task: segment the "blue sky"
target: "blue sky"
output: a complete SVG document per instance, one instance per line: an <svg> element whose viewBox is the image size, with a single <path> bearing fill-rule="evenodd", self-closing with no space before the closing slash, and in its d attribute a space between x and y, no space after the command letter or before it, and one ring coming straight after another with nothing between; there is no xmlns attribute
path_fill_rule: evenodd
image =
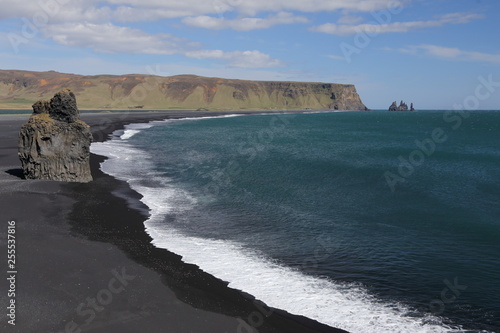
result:
<svg viewBox="0 0 500 333"><path fill-rule="evenodd" d="M500 109L500 0L207 0L0 0L0 69L49 70L80 74L119 74L140 73L161 75L194 74L205 76L261 80L281 80L350 83L355 84L364 103L372 109L387 108L393 100L413 102L417 109Z"/></svg>

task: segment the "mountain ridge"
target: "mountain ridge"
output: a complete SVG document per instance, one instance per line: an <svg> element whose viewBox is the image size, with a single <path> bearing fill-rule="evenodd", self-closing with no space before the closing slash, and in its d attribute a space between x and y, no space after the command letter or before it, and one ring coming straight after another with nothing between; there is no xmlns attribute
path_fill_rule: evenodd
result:
<svg viewBox="0 0 500 333"><path fill-rule="evenodd" d="M83 75L54 72L56 71L39 72L19 70L0 70L0 109L29 109L37 100L49 98L62 88L69 88L74 92L78 100L78 104L81 109L132 109L137 108L153 110L185 109L234 110L260 110L315 109L353 110L367 110L357 93L354 85L332 83L285 81L259 81L205 77L189 74L166 77L142 74L112 75L105 74L95 75Z"/></svg>

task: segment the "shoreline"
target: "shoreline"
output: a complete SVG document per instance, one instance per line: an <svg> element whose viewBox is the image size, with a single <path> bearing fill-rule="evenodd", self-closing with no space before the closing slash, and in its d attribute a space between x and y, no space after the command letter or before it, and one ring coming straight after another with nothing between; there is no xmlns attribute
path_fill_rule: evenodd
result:
<svg viewBox="0 0 500 333"><path fill-rule="evenodd" d="M182 263L180 256L153 246L144 226L148 210L139 200L141 195L131 189L127 183L103 173L99 167L104 157L91 154L91 165L94 181L86 184L45 181L27 181L19 179L19 163L17 159L17 136L12 137L27 117L0 120L3 137L1 151L9 153L2 156L0 181L13 186L14 190L7 190L5 185L0 192L2 211L6 213L5 219L16 219L19 224L19 234L25 236L19 242L19 251L28 254L20 263L19 290L19 325L14 330L9 326L7 332L37 332L41 330L59 332L74 324L90 332L115 332L134 331L156 332L160 328L178 332L202 331L255 332L344 332L301 316L292 315L277 309L270 309L261 303L255 302L252 296L228 287L227 283L200 270L195 265ZM104 141L116 130L122 129L126 124L147 122L155 120L188 118L194 115L190 112L147 112L82 114L82 119L90 125L95 141ZM108 304L102 304L103 310L91 312L84 304L88 296L107 295L105 286L118 274L130 278L122 293L117 293ZM227 115L227 112L197 111L196 116L210 116ZM22 209L18 202L36 202L28 209ZM40 313L36 318L28 318L30 313ZM24 294L21 285L30 292Z"/></svg>
<svg viewBox="0 0 500 333"><path fill-rule="evenodd" d="M279 309L270 309L264 304L245 292L227 287L228 283L201 270L196 265L184 263L181 256L162 248L158 248L151 244L152 239L147 233L144 222L149 215L148 208L140 201L141 195L135 191L125 182L104 173L100 170L100 163L107 158L91 154L95 156L91 174L99 174L99 177L111 177L114 181L123 183L123 187L114 194L127 200L127 205L141 214L142 219L137 227L140 231L134 234L132 238L142 233L142 241L147 244L148 249L132 249L127 247L134 239L130 239L123 244L121 239L117 242L112 236L118 231L116 226L110 233L109 229L101 234L111 236L104 241L113 243L143 264L164 275L164 283L173 290L177 297L187 303L208 311L244 318L253 316L264 319L263 323L258 325L251 325L253 320L247 320L249 325L239 324L237 330L253 329L259 332L273 331L278 328L284 332L346 332L305 317L291 314ZM236 115L273 114L279 112L240 111L226 112L198 111L195 116L191 114L169 114L168 119L203 118ZM140 123L135 120L133 122L123 121L112 131L108 128L105 132L109 136L115 131L124 129L126 125ZM293 321L305 326L299 328L293 327ZM152 255L162 263L151 261ZM76 216L75 221L81 222L80 218ZM93 237L93 230L87 237ZM229 301L234 304L224 304ZM168 262L168 267L164 266Z"/></svg>

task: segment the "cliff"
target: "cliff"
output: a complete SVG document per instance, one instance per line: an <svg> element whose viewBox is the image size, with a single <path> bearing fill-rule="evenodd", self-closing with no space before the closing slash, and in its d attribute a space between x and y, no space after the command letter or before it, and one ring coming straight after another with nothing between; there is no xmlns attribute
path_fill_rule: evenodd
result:
<svg viewBox="0 0 500 333"><path fill-rule="evenodd" d="M59 92L49 101L38 101L33 106L34 111L28 122L21 127L19 141L18 153L26 179L45 179L76 182L88 182L92 180L89 161L90 152L89 148L92 141L92 137L89 126L79 119L79 113L76 103L75 95L69 90L65 89Z"/></svg>
<svg viewBox="0 0 500 333"><path fill-rule="evenodd" d="M137 74L118 76L108 75L86 76L53 72L34 72L11 70L0 70L0 108L13 109L26 109L37 100L50 97L62 88L70 88L78 98L80 109L131 109L135 108L159 110L178 109L239 110L266 110L307 109L367 110L353 85L325 83L272 81L253 81L202 77L191 75L183 75L167 77Z"/></svg>

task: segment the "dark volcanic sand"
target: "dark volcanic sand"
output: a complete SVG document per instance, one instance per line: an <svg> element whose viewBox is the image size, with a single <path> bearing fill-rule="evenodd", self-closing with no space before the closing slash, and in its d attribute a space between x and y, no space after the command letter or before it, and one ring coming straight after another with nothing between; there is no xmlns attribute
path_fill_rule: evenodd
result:
<svg viewBox="0 0 500 333"><path fill-rule="evenodd" d="M93 182L86 184L25 180L20 178L20 163L17 157L17 144L19 127L29 116L0 116L0 122L0 248L7 256L7 221L16 220L17 279L16 284L16 326L8 325L6 313L8 284L5 277L0 284L0 303L4 313L0 322L0 332L142 332L344 332L303 317L290 315L280 310L270 309L254 300L251 296L227 287L226 283L198 269L195 265L185 264L178 255L151 245L151 239L144 230L143 222L147 216L147 208L141 204L139 195L130 189L126 183L102 173L98 164L105 158L91 155ZM109 134L126 124L197 115L216 115L209 112L154 112L150 113L123 113L83 114L81 118L91 126L95 141L105 140ZM6 275L6 258L2 266Z"/></svg>

